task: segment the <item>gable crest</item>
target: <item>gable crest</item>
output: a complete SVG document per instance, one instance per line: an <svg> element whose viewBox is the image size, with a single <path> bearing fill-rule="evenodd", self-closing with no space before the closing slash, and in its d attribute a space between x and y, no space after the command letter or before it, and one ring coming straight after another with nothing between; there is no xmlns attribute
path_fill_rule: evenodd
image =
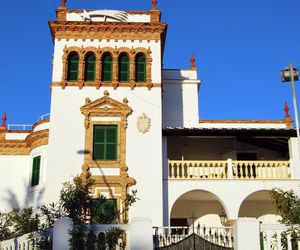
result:
<svg viewBox="0 0 300 250"><path fill-rule="evenodd" d="M116 100L109 97L109 95L108 91L104 91L104 96L99 99L92 101L88 98L85 99L85 105L83 105L80 109L82 114L85 115L85 127L88 128L90 123L90 118L93 117L120 117L122 121L127 121L127 117L132 111L131 107L128 106L128 102L127 98L124 98L122 103ZM127 122L123 125L127 127Z"/></svg>

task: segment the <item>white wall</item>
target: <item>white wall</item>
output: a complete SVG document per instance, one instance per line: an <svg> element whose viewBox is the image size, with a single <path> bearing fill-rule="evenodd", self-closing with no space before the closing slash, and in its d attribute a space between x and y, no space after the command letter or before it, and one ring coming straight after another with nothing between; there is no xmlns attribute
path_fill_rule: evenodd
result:
<svg viewBox="0 0 300 250"><path fill-rule="evenodd" d="M0 158L0 203L0 211L10 211L14 207L18 207L22 208L22 207L26 206L27 190L29 182L29 171L30 167L29 162L29 156L3 156L3 154Z"/></svg>
<svg viewBox="0 0 300 250"><path fill-rule="evenodd" d="M88 97L93 101L102 97L105 90L109 90L109 97L121 102L125 96L129 101L128 104L133 110L132 114L128 116L128 121L126 149L128 172L130 177L136 178L137 184L133 188L138 190L138 196L140 199L132 208L130 212L130 216L141 217L152 215L153 222L157 225L162 225L162 170L161 108L161 88L152 88L150 91L145 88L135 88L133 91L128 88L120 87L116 90L112 88L100 88L99 90L89 87L85 87L80 90L76 87L68 87L63 90L59 87L52 87L51 114L51 121L49 139L48 163L46 184L45 201L49 202L58 198L62 183L80 174L84 156L83 153L85 142L84 115L81 114L80 109L85 103L85 98ZM144 113L151 118L151 126L150 131L144 134L139 132L137 128L137 117Z"/></svg>
<svg viewBox="0 0 300 250"><path fill-rule="evenodd" d="M163 127L199 127L198 100L198 89L201 81L197 79L197 71L193 70L163 70L163 84L164 88L163 97Z"/></svg>

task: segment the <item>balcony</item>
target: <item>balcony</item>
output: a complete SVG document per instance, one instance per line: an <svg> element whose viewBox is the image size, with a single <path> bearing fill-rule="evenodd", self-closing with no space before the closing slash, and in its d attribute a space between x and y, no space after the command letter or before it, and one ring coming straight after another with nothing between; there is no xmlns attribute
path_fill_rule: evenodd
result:
<svg viewBox="0 0 300 250"><path fill-rule="evenodd" d="M225 160L217 160L215 161L211 160L199 161L191 160L193 161L185 160L169 160L169 180L201 180L224 179L247 180L274 180L291 179L291 172L290 161L256 161L234 160L229 159Z"/></svg>

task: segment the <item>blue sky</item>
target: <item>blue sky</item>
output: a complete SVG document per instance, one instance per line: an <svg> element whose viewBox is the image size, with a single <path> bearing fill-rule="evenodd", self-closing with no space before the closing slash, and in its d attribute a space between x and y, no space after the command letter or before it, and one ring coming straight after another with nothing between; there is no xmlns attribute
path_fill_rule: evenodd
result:
<svg viewBox="0 0 300 250"><path fill-rule="evenodd" d="M289 104L292 114L291 85L280 83L280 70L291 62L300 68L300 0L212 0L208 1L200 0L160 0L158 6L162 13L162 21L168 23L168 30L166 47L164 57L164 68L188 68L190 55L195 53L198 76L203 82L199 92L199 101L200 119L283 119L284 115L283 106L286 100ZM29 124L34 123L39 116L50 111L50 93L49 88L51 80L53 45L48 26L48 20L55 20L55 10L61 3L57 0L30 0L28 1L3 1L0 19L1 25L0 100L0 113L7 112L8 119L7 123L20 123ZM147 10L151 8L151 0L68 0L67 8L138 10ZM296 89L300 104L300 87L297 83Z"/></svg>

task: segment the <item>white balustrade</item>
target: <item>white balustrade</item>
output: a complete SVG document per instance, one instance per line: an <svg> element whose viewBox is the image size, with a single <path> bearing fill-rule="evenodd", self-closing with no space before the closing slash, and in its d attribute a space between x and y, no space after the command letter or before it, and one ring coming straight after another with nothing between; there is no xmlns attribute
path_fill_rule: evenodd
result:
<svg viewBox="0 0 300 250"><path fill-rule="evenodd" d="M183 180L196 179L254 179L291 179L290 161L238 161L229 159L227 160L215 160L217 161L209 160L202 161L184 160L169 160L169 179Z"/></svg>
<svg viewBox="0 0 300 250"><path fill-rule="evenodd" d="M260 233L261 249L266 250L293 250L300 249L300 241L296 240L300 237L293 237L293 235L299 234L299 226L293 225L295 226L288 226L280 224L260 224Z"/></svg>
<svg viewBox="0 0 300 250"><path fill-rule="evenodd" d="M287 179L291 178L290 169L290 165L289 161L233 161L233 174L235 178L242 179Z"/></svg>

